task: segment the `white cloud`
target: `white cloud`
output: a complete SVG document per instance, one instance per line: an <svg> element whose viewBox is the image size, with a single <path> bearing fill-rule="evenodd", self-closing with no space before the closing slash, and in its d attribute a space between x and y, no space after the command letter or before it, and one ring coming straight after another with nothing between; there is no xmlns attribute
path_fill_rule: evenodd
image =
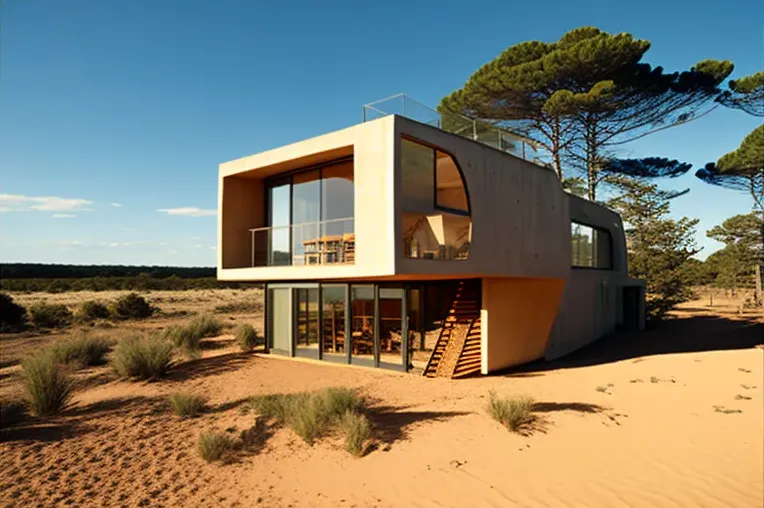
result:
<svg viewBox="0 0 764 508"><path fill-rule="evenodd" d="M201 248L204 246L200 244L195 244L197 245L193 245L192 248Z"/></svg>
<svg viewBox="0 0 764 508"><path fill-rule="evenodd" d="M19 211L51 211L56 212L93 211L88 205L92 205L92 201L79 198L65 198L54 196L32 196L5 194L0 194L0 212Z"/></svg>
<svg viewBox="0 0 764 508"><path fill-rule="evenodd" d="M218 249L217 248L217 246L216 246L212 245L214 246L209 246L209 249L214 250Z"/></svg>
<svg viewBox="0 0 764 508"><path fill-rule="evenodd" d="M177 254L180 252L177 250L169 250L168 249L167 254Z"/></svg>
<svg viewBox="0 0 764 508"><path fill-rule="evenodd" d="M73 246L82 245L83 243L82 241L76 240L61 240L55 243L59 244L57 245L68 246Z"/></svg>
<svg viewBox="0 0 764 508"><path fill-rule="evenodd" d="M160 242L159 245L161 246L165 246L169 245L169 242Z"/></svg>
<svg viewBox="0 0 764 508"><path fill-rule="evenodd" d="M202 209L195 207L182 207L178 208L159 209L156 211L166 213L169 215L186 216L197 217L208 216L212 216L217 215L217 211L213 209Z"/></svg>
<svg viewBox="0 0 764 508"><path fill-rule="evenodd" d="M57 213L52 215L52 218L74 218L78 216L74 214Z"/></svg>
<svg viewBox="0 0 764 508"><path fill-rule="evenodd" d="M117 208L121 208L123 205L119 203L113 202L109 204L111 205L110 206Z"/></svg>

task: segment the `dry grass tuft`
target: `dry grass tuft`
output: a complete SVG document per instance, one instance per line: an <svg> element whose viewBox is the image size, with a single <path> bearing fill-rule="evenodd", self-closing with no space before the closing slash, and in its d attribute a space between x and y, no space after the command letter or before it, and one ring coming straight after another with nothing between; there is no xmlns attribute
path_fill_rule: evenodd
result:
<svg viewBox="0 0 764 508"><path fill-rule="evenodd" d="M73 394L73 383L70 375L57 359L52 350L46 349L26 358L22 362L22 384L25 391L26 404L33 415L43 417L58 414L68 406Z"/></svg>
<svg viewBox="0 0 764 508"><path fill-rule="evenodd" d="M88 366L95 366L104 364L106 354L112 349L112 342L102 337L89 336L88 334L81 332L68 339L55 343L51 348L54 356L58 362L74 366L80 368Z"/></svg>
<svg viewBox="0 0 764 508"><path fill-rule="evenodd" d="M490 416L513 432L520 432L528 429L537 419L533 413L534 399L528 396L508 397L499 398L494 392L490 392L487 410Z"/></svg>
<svg viewBox="0 0 764 508"><path fill-rule="evenodd" d="M201 396L189 393L173 393L168 398L172 411L182 419L198 417L206 408L206 398Z"/></svg>
<svg viewBox="0 0 764 508"><path fill-rule="evenodd" d="M115 347L111 366L120 377L151 380L161 377L172 367L174 346L164 338L157 335L148 336L135 336L123 338Z"/></svg>
<svg viewBox="0 0 764 508"><path fill-rule="evenodd" d="M235 341L242 351L252 351L262 340L253 326L249 324L241 324L237 329L235 335Z"/></svg>
<svg viewBox="0 0 764 508"><path fill-rule="evenodd" d="M236 448L236 442L226 434L220 432L208 431L200 435L197 447L202 459L208 462L220 460L226 460L231 452Z"/></svg>

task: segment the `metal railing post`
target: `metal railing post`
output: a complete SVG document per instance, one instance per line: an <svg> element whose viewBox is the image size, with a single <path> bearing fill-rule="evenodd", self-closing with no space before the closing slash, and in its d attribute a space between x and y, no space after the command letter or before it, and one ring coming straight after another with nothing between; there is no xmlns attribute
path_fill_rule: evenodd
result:
<svg viewBox="0 0 764 508"><path fill-rule="evenodd" d="M255 232L253 231L251 232L252 240L251 238L252 249L251 258L252 262L251 266L255 268Z"/></svg>

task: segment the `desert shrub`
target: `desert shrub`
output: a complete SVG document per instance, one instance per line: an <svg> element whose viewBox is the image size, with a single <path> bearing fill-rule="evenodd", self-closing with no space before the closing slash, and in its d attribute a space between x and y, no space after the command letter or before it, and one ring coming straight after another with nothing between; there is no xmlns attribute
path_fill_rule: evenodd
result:
<svg viewBox="0 0 764 508"><path fill-rule="evenodd" d="M91 336L84 333L81 333L71 338L59 342L52 346L52 352L54 356L59 363L70 364L80 367L100 365L104 363L106 354L111 350L112 344L109 340L101 337Z"/></svg>
<svg viewBox="0 0 764 508"><path fill-rule="evenodd" d="M27 404L32 413L38 416L47 416L57 414L67 406L72 397L73 385L70 375L57 360L52 350L44 350L26 358L22 362L22 384L25 391L25 396Z"/></svg>
<svg viewBox="0 0 764 508"><path fill-rule="evenodd" d="M224 433L210 431L201 433L198 443L198 450L202 459L208 462L225 459L230 452L235 448L236 442Z"/></svg>
<svg viewBox="0 0 764 508"><path fill-rule="evenodd" d="M26 416L26 408L23 400L17 399L0 399L0 427L5 428L14 425L23 421Z"/></svg>
<svg viewBox="0 0 764 508"><path fill-rule="evenodd" d="M534 422L536 418L533 413L534 399L526 396L498 398L492 391L489 395L489 401L487 410L491 417L506 427L511 431L515 432L519 432L525 429Z"/></svg>
<svg viewBox="0 0 764 508"><path fill-rule="evenodd" d="M366 450L366 445L372 437L371 425L367 417L363 414L352 411L346 411L343 415L340 421L340 425L345 435L345 447L348 452L356 456L362 456Z"/></svg>
<svg viewBox="0 0 764 508"><path fill-rule="evenodd" d="M70 324L72 320L72 313L65 305L59 304L38 303L30 307L29 311L33 324L40 328L57 328L66 326Z"/></svg>
<svg viewBox="0 0 764 508"><path fill-rule="evenodd" d="M241 324L237 329L235 335L235 341L242 351L252 351L258 344L261 340L258 335L257 332L253 326L249 324Z"/></svg>
<svg viewBox="0 0 764 508"><path fill-rule="evenodd" d="M176 393L171 395L167 398L174 413L182 418L191 418L199 416L204 411L206 403L206 399L201 396L188 393Z"/></svg>
<svg viewBox="0 0 764 508"><path fill-rule="evenodd" d="M148 302L142 297L135 293L130 293L120 297L112 304L110 311L113 317L120 319L144 319L149 317L153 314L154 310Z"/></svg>
<svg viewBox="0 0 764 508"><path fill-rule="evenodd" d="M219 320L211 316L202 315L195 318L182 325L174 325L169 327L163 332L163 336L184 352L188 357L193 358L198 357L201 349L201 339L207 337L211 337L219 335L223 325Z"/></svg>
<svg viewBox="0 0 764 508"><path fill-rule="evenodd" d="M6 293L0 293L0 332L19 330L24 327L26 320L26 311L24 307L14 302L12 297Z"/></svg>
<svg viewBox="0 0 764 508"><path fill-rule="evenodd" d="M275 420L277 424L287 425L307 443L311 444L317 439L325 435L331 429L341 424L342 419L347 412L360 413L365 407L365 401L356 391L346 388L327 388L317 392L288 394L271 394L250 399L250 405L258 414Z"/></svg>
<svg viewBox="0 0 764 508"><path fill-rule="evenodd" d="M112 361L112 367L119 376L128 378L149 379L155 379L161 377L172 367L174 346L163 337L155 335L127 337L121 340L114 349Z"/></svg>
<svg viewBox="0 0 764 508"><path fill-rule="evenodd" d="M89 300L81 303L75 314L75 317L78 321L85 322L93 321L99 319L107 319L111 316L108 307L104 304L97 301Z"/></svg>
<svg viewBox="0 0 764 508"><path fill-rule="evenodd" d="M254 300L231 302L218 305L213 309L217 313L254 313L262 310L262 302Z"/></svg>

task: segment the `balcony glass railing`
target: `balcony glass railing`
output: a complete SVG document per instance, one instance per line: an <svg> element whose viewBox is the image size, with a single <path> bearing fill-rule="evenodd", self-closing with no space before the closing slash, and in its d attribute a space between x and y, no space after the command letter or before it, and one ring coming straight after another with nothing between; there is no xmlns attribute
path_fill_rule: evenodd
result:
<svg viewBox="0 0 764 508"><path fill-rule="evenodd" d="M250 229L251 239L251 266L284 266L350 264L354 263L355 248L354 217L344 218L291 225L266 227Z"/></svg>

